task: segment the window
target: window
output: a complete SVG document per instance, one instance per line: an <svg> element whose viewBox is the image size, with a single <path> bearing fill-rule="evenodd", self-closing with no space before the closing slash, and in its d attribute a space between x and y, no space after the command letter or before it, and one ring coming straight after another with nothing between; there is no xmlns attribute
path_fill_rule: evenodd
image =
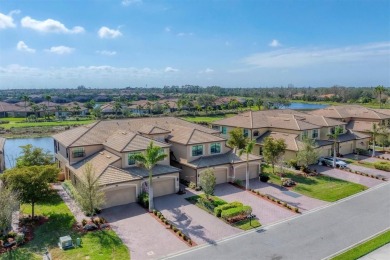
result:
<svg viewBox="0 0 390 260"><path fill-rule="evenodd" d="M212 154L216 154L221 152L221 144L219 143L214 143L210 144L210 153Z"/></svg>
<svg viewBox="0 0 390 260"><path fill-rule="evenodd" d="M79 147L81 148L74 148L72 151L73 158L78 158L83 157L85 156L85 152L83 147Z"/></svg>
<svg viewBox="0 0 390 260"><path fill-rule="evenodd" d="M128 153L128 165L135 165L136 161L130 157L132 157L132 156L139 153L140 152L130 152L132 153Z"/></svg>
<svg viewBox="0 0 390 260"><path fill-rule="evenodd" d="M263 155L263 148L261 145L259 148L259 155Z"/></svg>
<svg viewBox="0 0 390 260"><path fill-rule="evenodd" d="M248 137L249 133L249 130L247 129L243 129L243 133L244 137Z"/></svg>
<svg viewBox="0 0 390 260"><path fill-rule="evenodd" d="M318 129L313 129L312 134L312 138L314 139L318 138Z"/></svg>
<svg viewBox="0 0 390 260"><path fill-rule="evenodd" d="M227 128L224 126L222 126L221 129L221 133L223 134L227 134Z"/></svg>
<svg viewBox="0 0 390 260"><path fill-rule="evenodd" d="M58 150L58 148L57 143L54 139L54 150L56 154Z"/></svg>
<svg viewBox="0 0 390 260"><path fill-rule="evenodd" d="M260 131L256 130L253 132L253 136L259 136L259 132Z"/></svg>
<svg viewBox="0 0 390 260"><path fill-rule="evenodd" d="M199 156L203 155L203 145L196 145L192 146L192 156Z"/></svg>
<svg viewBox="0 0 390 260"><path fill-rule="evenodd" d="M331 127L330 129L330 133L333 134L335 133L335 127Z"/></svg>
<svg viewBox="0 0 390 260"><path fill-rule="evenodd" d="M306 130L305 129L302 133L302 140L308 137L308 131Z"/></svg>

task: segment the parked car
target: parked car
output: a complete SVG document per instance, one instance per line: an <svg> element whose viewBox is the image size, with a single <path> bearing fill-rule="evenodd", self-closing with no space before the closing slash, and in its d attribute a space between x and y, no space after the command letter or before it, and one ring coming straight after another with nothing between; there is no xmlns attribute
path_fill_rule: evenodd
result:
<svg viewBox="0 0 390 260"><path fill-rule="evenodd" d="M333 166L333 157L321 157L319 160L319 165ZM336 167L339 168L345 168L347 167L347 163L343 161L336 158Z"/></svg>

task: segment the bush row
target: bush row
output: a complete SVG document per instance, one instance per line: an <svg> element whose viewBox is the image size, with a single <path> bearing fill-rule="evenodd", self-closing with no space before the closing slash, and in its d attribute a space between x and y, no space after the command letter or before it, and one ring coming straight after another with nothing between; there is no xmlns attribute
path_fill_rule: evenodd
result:
<svg viewBox="0 0 390 260"><path fill-rule="evenodd" d="M231 203L221 205L214 208L214 213L217 217L221 217L222 210L223 211L233 208L238 207L243 207L243 204L239 202L236 201Z"/></svg>
<svg viewBox="0 0 390 260"><path fill-rule="evenodd" d="M376 169L385 171L390 172L390 163L388 162L376 162L375 161L374 166Z"/></svg>
<svg viewBox="0 0 390 260"><path fill-rule="evenodd" d="M153 214L157 217L158 217L160 221L169 227L175 233L182 239L190 245L194 244L193 243L191 239L191 238L186 235L178 228L171 222L167 220L161 212L156 210L153 210Z"/></svg>
<svg viewBox="0 0 390 260"><path fill-rule="evenodd" d="M229 222L231 222L233 218L239 217L243 219L244 218L245 218L252 213L252 208L249 206L236 206L222 211L221 214L221 218Z"/></svg>

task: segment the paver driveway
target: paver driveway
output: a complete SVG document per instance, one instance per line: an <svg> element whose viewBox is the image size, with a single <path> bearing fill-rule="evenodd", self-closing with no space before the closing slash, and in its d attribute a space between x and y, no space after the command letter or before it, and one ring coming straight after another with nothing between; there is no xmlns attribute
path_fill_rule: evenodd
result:
<svg viewBox="0 0 390 260"><path fill-rule="evenodd" d="M383 177L390 178L390 172L388 172L376 169L370 168L363 166L351 164L349 164L348 167L353 170L358 171L372 175L379 176Z"/></svg>
<svg viewBox="0 0 390 260"><path fill-rule="evenodd" d="M324 201L312 198L289 190L283 187L283 188L274 184L265 183L260 181L256 179L252 179L250 182L250 188L257 190L263 194L270 195L291 205L299 208L303 212L329 204L329 203Z"/></svg>
<svg viewBox="0 0 390 260"><path fill-rule="evenodd" d="M339 179L345 180L351 182L358 183L368 187L372 187L383 183L383 181L369 177L367 177L341 170L324 166L314 165L310 167L313 169L316 169L318 173L332 177Z"/></svg>
<svg viewBox="0 0 390 260"><path fill-rule="evenodd" d="M256 196L249 193L230 184L226 183L217 185L215 191L215 195L229 202L238 201L244 204L252 207L252 211L257 217L262 225L273 223L287 218L297 214L289 210L283 208Z"/></svg>
<svg viewBox="0 0 390 260"><path fill-rule="evenodd" d="M131 253L131 259L156 259L161 257L181 250L188 249L188 246L185 244L164 227L148 213L136 203L132 203L124 205L110 208L103 211L101 215L109 221L113 229L118 235L129 249Z"/></svg>
<svg viewBox="0 0 390 260"><path fill-rule="evenodd" d="M244 231L237 228L232 227L216 217L210 214L187 201L184 197L189 197L195 195L197 195L188 190L187 190L185 195L180 195L174 194L155 198L155 208L162 212L166 218L174 223L186 234L190 236L192 240L199 244L208 243L213 245L217 239L218 240Z"/></svg>

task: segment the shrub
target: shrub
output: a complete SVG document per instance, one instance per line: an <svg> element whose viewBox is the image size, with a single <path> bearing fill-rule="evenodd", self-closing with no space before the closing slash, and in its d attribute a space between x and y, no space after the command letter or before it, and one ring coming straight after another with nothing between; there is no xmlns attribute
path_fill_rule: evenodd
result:
<svg viewBox="0 0 390 260"><path fill-rule="evenodd" d="M100 221L100 225L101 224L107 223L107 220L105 218L101 217L99 217Z"/></svg>
<svg viewBox="0 0 390 260"><path fill-rule="evenodd" d="M162 214L161 212L157 212L157 217L160 218Z"/></svg>
<svg viewBox="0 0 390 260"><path fill-rule="evenodd" d="M178 232L178 228L174 226L173 225L173 230L175 233Z"/></svg>
<svg viewBox="0 0 390 260"><path fill-rule="evenodd" d="M289 164L287 165L298 170L299 169L298 165L298 161L296 159L292 159L290 160L289 160L287 164Z"/></svg>
<svg viewBox="0 0 390 260"><path fill-rule="evenodd" d="M299 213L299 208L297 207L295 207L294 210L296 213Z"/></svg>
<svg viewBox="0 0 390 260"><path fill-rule="evenodd" d="M188 186L190 189L196 189L196 184L194 182L190 182Z"/></svg>
<svg viewBox="0 0 390 260"><path fill-rule="evenodd" d="M156 215L157 215L157 210L153 209L153 214Z"/></svg>
<svg viewBox="0 0 390 260"><path fill-rule="evenodd" d="M243 181L239 179L235 179L237 180L234 180L234 183L239 186L243 186Z"/></svg>
<svg viewBox="0 0 390 260"><path fill-rule="evenodd" d="M23 244L25 236L24 233L18 233L15 237L16 244L19 245Z"/></svg>
<svg viewBox="0 0 390 260"><path fill-rule="evenodd" d="M260 181L263 182L269 182L267 181L271 178L266 174L260 174Z"/></svg>
<svg viewBox="0 0 390 260"><path fill-rule="evenodd" d="M87 224L87 220L86 219L82 219L82 223L81 221L83 227L84 226Z"/></svg>
<svg viewBox="0 0 390 260"><path fill-rule="evenodd" d="M95 225L99 225L100 224L100 220L99 217L95 217L97 218L93 218L92 221Z"/></svg>
<svg viewBox="0 0 390 260"><path fill-rule="evenodd" d="M145 192L142 192L138 197L138 203L145 208L149 208L149 194Z"/></svg>
<svg viewBox="0 0 390 260"><path fill-rule="evenodd" d="M230 202L232 203L224 204L214 208L214 213L217 217L221 217L222 210L223 211L233 208L240 207L244 206L243 205L243 204L239 202Z"/></svg>
<svg viewBox="0 0 390 260"><path fill-rule="evenodd" d="M376 162L375 161L374 166L376 169L390 172L390 163L388 162Z"/></svg>
<svg viewBox="0 0 390 260"><path fill-rule="evenodd" d="M225 210L223 210L220 217L228 221L235 217L240 216L246 217L247 215L251 214L252 210L253 209L249 206L244 206L240 207L236 207Z"/></svg>
<svg viewBox="0 0 390 260"><path fill-rule="evenodd" d="M0 120L0 124L7 124L11 121L6 120Z"/></svg>

